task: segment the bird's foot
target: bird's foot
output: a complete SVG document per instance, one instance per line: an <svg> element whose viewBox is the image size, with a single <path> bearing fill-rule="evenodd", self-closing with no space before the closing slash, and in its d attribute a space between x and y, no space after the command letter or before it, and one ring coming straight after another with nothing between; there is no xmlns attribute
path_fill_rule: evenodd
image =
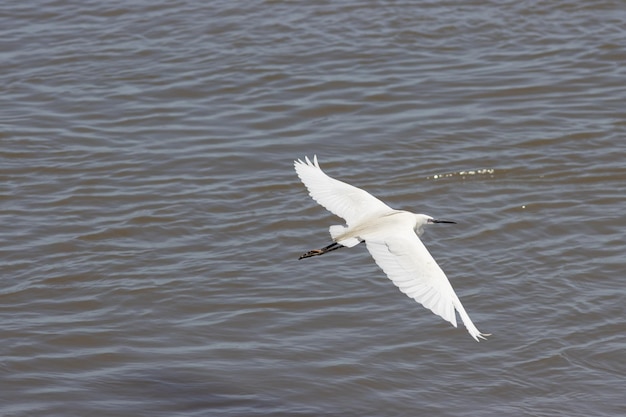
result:
<svg viewBox="0 0 626 417"><path fill-rule="evenodd" d="M301 259L310 257L323 254L324 252L324 251L320 249L316 249L305 253L298 258L299 260Z"/></svg>
<svg viewBox="0 0 626 417"><path fill-rule="evenodd" d="M344 247L344 246L338 243L334 242L333 243L321 249L315 249L305 253L299 257L299 261L301 259L310 257L324 254L331 251Z"/></svg>

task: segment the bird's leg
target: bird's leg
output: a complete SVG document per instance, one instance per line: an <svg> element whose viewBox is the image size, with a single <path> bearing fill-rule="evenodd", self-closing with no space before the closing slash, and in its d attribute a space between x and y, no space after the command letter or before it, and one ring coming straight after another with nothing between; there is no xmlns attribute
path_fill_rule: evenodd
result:
<svg viewBox="0 0 626 417"><path fill-rule="evenodd" d="M299 257L299 261L301 259L324 254L331 251L344 247L346 247L336 242L333 242L333 243L323 248L319 249L315 249L308 252L304 254Z"/></svg>

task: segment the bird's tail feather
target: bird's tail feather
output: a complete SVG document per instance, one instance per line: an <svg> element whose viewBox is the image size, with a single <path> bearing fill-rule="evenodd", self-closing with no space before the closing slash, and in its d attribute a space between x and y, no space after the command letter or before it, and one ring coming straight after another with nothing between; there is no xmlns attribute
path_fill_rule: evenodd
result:
<svg viewBox="0 0 626 417"><path fill-rule="evenodd" d="M340 225L334 225L329 228L330 235L334 241L342 245L347 247L351 247L355 246L361 242L358 238L354 237L345 238L341 236L344 235L348 228L348 227Z"/></svg>

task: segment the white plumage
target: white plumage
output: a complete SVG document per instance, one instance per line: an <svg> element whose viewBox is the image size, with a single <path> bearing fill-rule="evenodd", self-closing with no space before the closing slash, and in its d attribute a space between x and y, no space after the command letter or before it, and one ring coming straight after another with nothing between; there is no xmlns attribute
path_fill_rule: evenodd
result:
<svg viewBox="0 0 626 417"><path fill-rule="evenodd" d="M446 320L456 327L457 323L455 310L459 312L461 318L469 333L475 340L484 339L488 334L481 333L472 322L443 271L438 265L419 238L425 225L429 223L447 223L426 215L393 209L380 200L363 190L328 176L320 169L316 156L312 161L305 157L305 161L297 160L294 164L297 174L308 190L313 199L328 210L346 221L347 226L334 225L330 227L330 234L335 243L323 249L311 251L301 257L319 255L343 246L352 247L365 240L367 248L378 265L401 291Z"/></svg>

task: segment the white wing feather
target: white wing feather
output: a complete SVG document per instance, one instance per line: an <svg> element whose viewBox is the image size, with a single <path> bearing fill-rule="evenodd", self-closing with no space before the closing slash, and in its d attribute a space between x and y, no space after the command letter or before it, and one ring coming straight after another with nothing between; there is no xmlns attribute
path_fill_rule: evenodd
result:
<svg viewBox="0 0 626 417"><path fill-rule="evenodd" d="M315 155L312 163L307 156L304 161L298 160L293 163L299 177L308 190L311 197L330 212L344 219L349 226L354 225L367 218L383 214L393 209L380 200L363 190L330 177L323 172L319 166Z"/></svg>
<svg viewBox="0 0 626 417"><path fill-rule="evenodd" d="M457 325L455 309L459 311L460 316L470 335L476 340L486 335L481 333L472 322L454 291L445 274L433 258L414 231L408 228L394 228L388 230L384 236L366 236L365 240L367 248L378 265L401 291L446 320L456 327Z"/></svg>

